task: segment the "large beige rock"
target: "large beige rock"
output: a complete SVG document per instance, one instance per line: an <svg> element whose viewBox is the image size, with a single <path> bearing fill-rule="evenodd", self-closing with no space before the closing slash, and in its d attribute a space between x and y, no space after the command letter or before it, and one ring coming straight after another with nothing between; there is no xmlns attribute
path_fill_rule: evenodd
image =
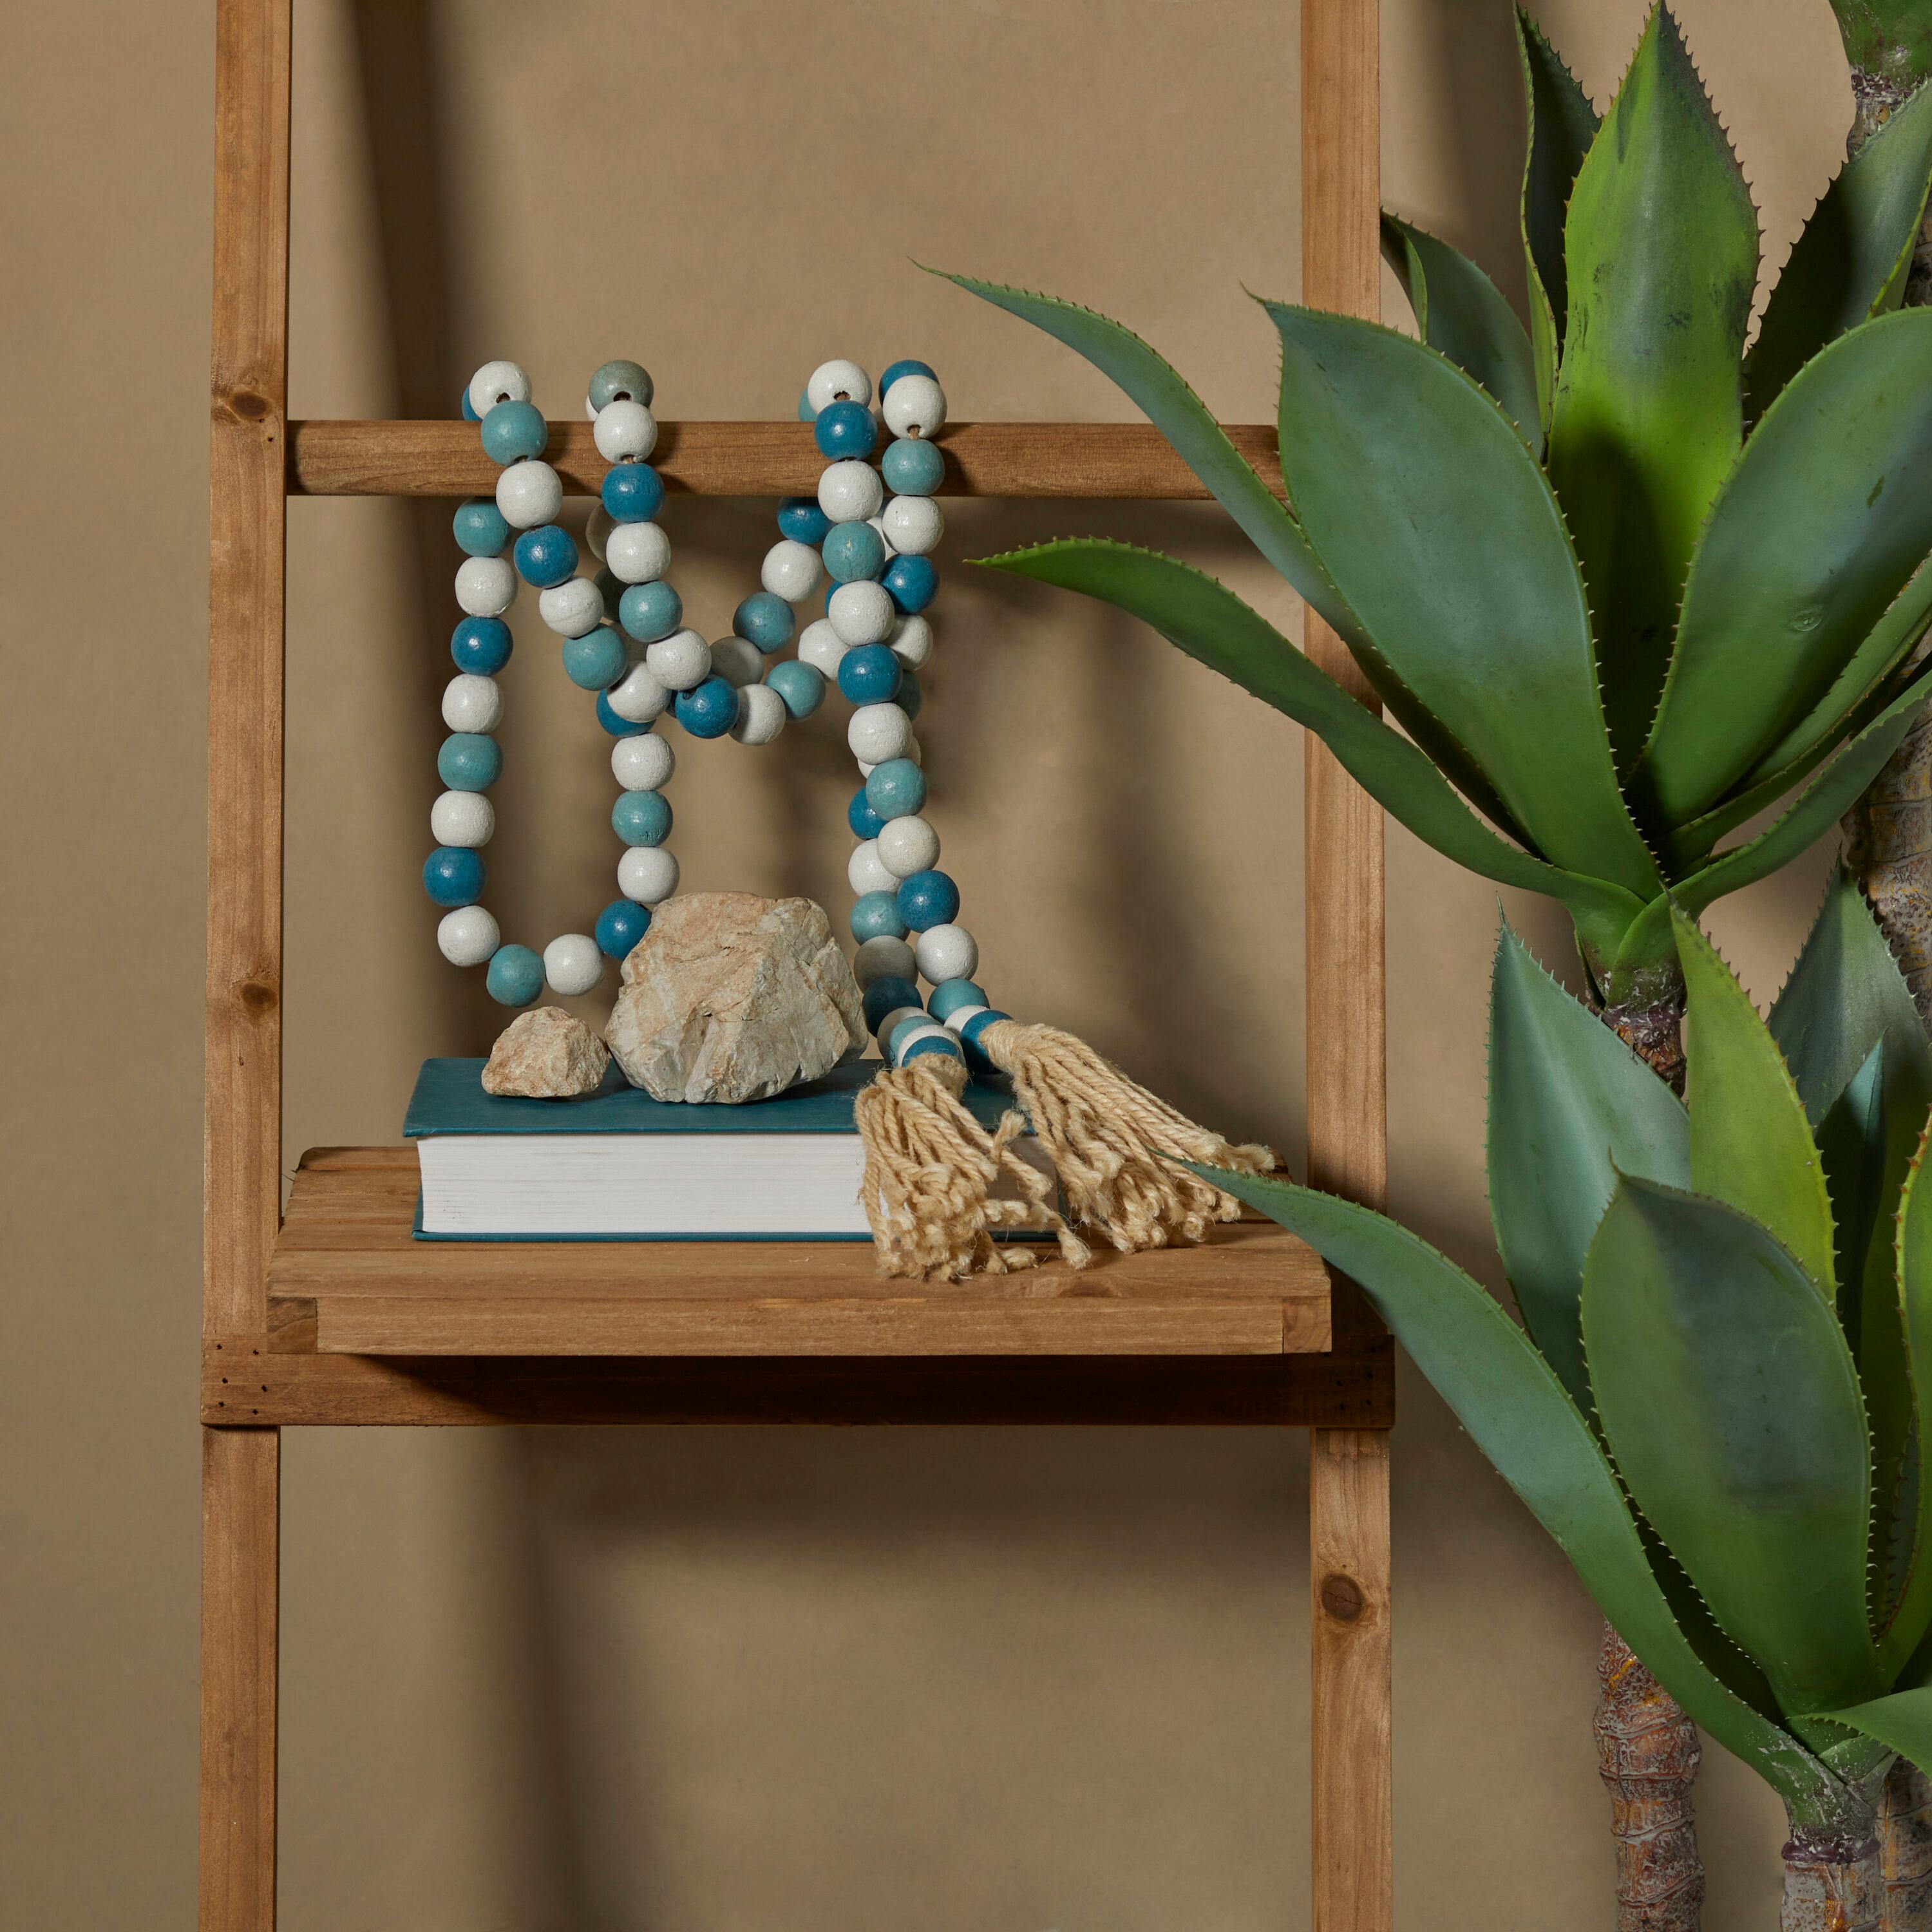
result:
<svg viewBox="0 0 1932 1932"><path fill-rule="evenodd" d="M542 1098L571 1098L595 1090L603 1078L610 1057L605 1045L585 1024L560 1007L544 1006L520 1013L497 1039L481 1078L484 1090L493 1094Z"/></svg>
<svg viewBox="0 0 1932 1932"><path fill-rule="evenodd" d="M622 963L622 985L604 1035L628 1081L661 1100L731 1104L766 1098L824 1074L866 1038L860 991L822 908L805 898L768 899L745 893L676 896L656 908L650 930Z"/></svg>

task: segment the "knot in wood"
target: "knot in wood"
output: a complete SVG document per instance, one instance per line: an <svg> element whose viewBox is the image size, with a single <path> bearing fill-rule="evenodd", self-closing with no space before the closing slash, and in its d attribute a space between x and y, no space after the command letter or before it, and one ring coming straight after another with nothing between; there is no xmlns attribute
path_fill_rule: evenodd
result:
<svg viewBox="0 0 1932 1932"><path fill-rule="evenodd" d="M278 994L274 986L253 980L242 982L238 988L238 997L242 1005L253 1013L261 1014L272 1011L278 1004Z"/></svg>
<svg viewBox="0 0 1932 1932"><path fill-rule="evenodd" d="M1352 1577L1341 1572L1330 1572L1322 1579L1318 1596L1323 1612L1334 1620L1345 1623L1354 1623L1361 1618L1366 1607L1366 1599L1360 1586Z"/></svg>
<svg viewBox="0 0 1932 1932"><path fill-rule="evenodd" d="M228 391L221 400L226 414L244 422L256 423L269 418L274 413L274 405L268 397L244 387Z"/></svg>

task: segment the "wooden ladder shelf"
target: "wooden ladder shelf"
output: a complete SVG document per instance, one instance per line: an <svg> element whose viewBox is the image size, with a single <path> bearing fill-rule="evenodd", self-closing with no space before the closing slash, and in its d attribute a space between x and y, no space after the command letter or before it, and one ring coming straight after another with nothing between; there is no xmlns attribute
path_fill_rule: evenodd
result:
<svg viewBox="0 0 1932 1932"><path fill-rule="evenodd" d="M289 498L306 495L464 496L494 485L470 425L286 420L291 0L218 0L212 481L200 1850L202 1932L274 1932L280 1431L284 1426L702 1422L1274 1424L1310 1431L1313 1923L1318 1932L1391 1932L1388 1432L1394 1420L1390 1346L1356 1293L1272 1223L1240 1223L1203 1248L1104 1258L1080 1277L1054 1270L948 1288L880 1281L865 1248L842 1244L417 1244L410 1236L415 1156L402 1147L321 1150L304 1156L283 1216L280 1143L285 518ZM1310 1179L1366 1202L1382 1198L1384 1158L1382 880L1380 815L1318 744L1308 744L1305 810ZM1377 312L1378 48L1376 0L1303 0L1304 296L1360 314ZM947 492L1016 498L1198 498L1201 486L1144 424L984 424L946 430ZM795 423L666 423L655 461L673 489L770 497L814 489L819 466L806 428ZM604 469L582 422L554 425L551 456L572 490L594 490ZM1345 650L1311 614L1306 651L1369 702ZM1264 476L1274 467L1271 428L1229 431Z"/></svg>

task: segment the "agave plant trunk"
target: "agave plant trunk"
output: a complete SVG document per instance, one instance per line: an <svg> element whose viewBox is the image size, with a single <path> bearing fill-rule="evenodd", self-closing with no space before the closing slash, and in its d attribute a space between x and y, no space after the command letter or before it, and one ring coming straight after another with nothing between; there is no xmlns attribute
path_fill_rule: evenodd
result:
<svg viewBox="0 0 1932 1932"><path fill-rule="evenodd" d="M1780 1932L1880 1932L1889 1922L1881 1918L1884 1888L1881 1876L1880 1844L1874 1832L1851 1832L1812 1825L1792 1819L1790 1838L1783 1849L1784 1876Z"/></svg>
<svg viewBox="0 0 1932 1932"><path fill-rule="evenodd" d="M1601 1778L1611 1797L1616 1856L1618 1932L1697 1932L1706 1886L1689 1794L1702 1752L1697 1730L1607 1622L1604 1627L1598 1669L1603 1690L1594 1724Z"/></svg>
<svg viewBox="0 0 1932 1932"><path fill-rule="evenodd" d="M1882 1925L1887 1932L1908 1932L1932 1924L1932 1780L1902 1757L1895 1761L1885 1780L1877 1809L1884 1890Z"/></svg>

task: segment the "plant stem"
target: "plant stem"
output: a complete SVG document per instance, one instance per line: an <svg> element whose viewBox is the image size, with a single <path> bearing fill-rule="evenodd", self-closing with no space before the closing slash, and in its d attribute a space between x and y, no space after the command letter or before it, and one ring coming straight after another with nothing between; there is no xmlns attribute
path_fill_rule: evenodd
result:
<svg viewBox="0 0 1932 1932"><path fill-rule="evenodd" d="M1791 1837L1783 1849L1784 1878L1780 1922L1780 1932L1880 1932L1883 1894L1879 1840L1871 1829L1836 1830L1794 1820L1790 1821Z"/></svg>
<svg viewBox="0 0 1932 1932"><path fill-rule="evenodd" d="M1883 1783L1878 1808L1877 1820L1884 1892L1882 1924L1887 1932L1913 1932L1932 1924L1932 1781L1907 1760L1895 1760Z"/></svg>

